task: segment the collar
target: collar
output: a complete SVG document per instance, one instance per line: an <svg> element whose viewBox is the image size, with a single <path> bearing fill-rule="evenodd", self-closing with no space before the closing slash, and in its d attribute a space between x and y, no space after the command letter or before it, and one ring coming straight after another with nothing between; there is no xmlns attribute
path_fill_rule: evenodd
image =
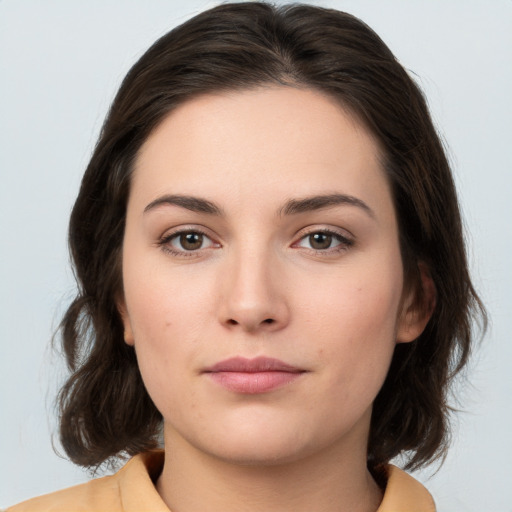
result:
<svg viewBox="0 0 512 512"><path fill-rule="evenodd" d="M140 510L150 510L154 512L170 512L168 508L158 494L154 484L162 469L164 461L164 451L151 451L133 457L117 474L123 510L127 512L140 512ZM404 471L393 465L387 465L385 469L387 480L384 496L377 512L435 512L436 508L432 497L424 486Z"/></svg>

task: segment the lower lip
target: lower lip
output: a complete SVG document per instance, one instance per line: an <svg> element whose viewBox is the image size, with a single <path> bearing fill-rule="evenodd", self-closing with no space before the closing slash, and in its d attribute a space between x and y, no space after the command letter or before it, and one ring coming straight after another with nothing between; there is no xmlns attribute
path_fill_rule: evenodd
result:
<svg viewBox="0 0 512 512"><path fill-rule="evenodd" d="M264 372L223 372L221 371L208 373L209 377L214 381L229 390L234 392L246 394L256 394L268 392L281 387L298 379L304 372L262 371Z"/></svg>

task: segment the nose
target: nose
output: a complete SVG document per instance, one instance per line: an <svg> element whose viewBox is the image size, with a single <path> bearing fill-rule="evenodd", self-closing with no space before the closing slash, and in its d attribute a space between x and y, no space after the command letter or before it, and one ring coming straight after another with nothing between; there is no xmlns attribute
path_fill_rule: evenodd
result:
<svg viewBox="0 0 512 512"><path fill-rule="evenodd" d="M290 312L287 298L285 277L278 265L276 258L268 254L247 251L242 254L234 255L228 263L225 274L222 278L222 292L219 302L219 319L224 326L230 329L239 329L249 333L277 331L285 327L289 322Z"/></svg>

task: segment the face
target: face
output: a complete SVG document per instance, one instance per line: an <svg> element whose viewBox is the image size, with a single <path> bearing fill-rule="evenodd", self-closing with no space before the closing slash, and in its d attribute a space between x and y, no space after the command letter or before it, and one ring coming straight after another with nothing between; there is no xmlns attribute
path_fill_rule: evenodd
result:
<svg viewBox="0 0 512 512"><path fill-rule="evenodd" d="M379 161L379 147L369 133L333 100L317 92L286 87L271 87L200 97L180 106L159 125L143 146L136 161L128 207L123 253L124 300L118 305L124 322L126 343L134 344L145 386L165 420L165 440L223 459L251 465L295 460L326 450L365 450L372 404L385 378L396 343L414 340L422 328L407 309L413 300L403 294L404 284L396 218L388 184Z"/></svg>

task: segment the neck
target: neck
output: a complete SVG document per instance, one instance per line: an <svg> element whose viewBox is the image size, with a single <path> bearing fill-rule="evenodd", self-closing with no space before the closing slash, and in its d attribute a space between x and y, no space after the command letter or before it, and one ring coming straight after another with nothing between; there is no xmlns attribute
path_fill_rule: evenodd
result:
<svg viewBox="0 0 512 512"><path fill-rule="evenodd" d="M364 449L340 450L330 445L323 453L319 453L296 460L281 463L250 465L237 464L214 457L193 447L178 435L166 433L166 456L163 471L157 483L157 490L171 511L188 512L206 511L211 512L227 512L234 510L241 512L255 512L273 510L296 512L310 511L333 512L376 512L382 498L382 493L366 468L366 454Z"/></svg>

